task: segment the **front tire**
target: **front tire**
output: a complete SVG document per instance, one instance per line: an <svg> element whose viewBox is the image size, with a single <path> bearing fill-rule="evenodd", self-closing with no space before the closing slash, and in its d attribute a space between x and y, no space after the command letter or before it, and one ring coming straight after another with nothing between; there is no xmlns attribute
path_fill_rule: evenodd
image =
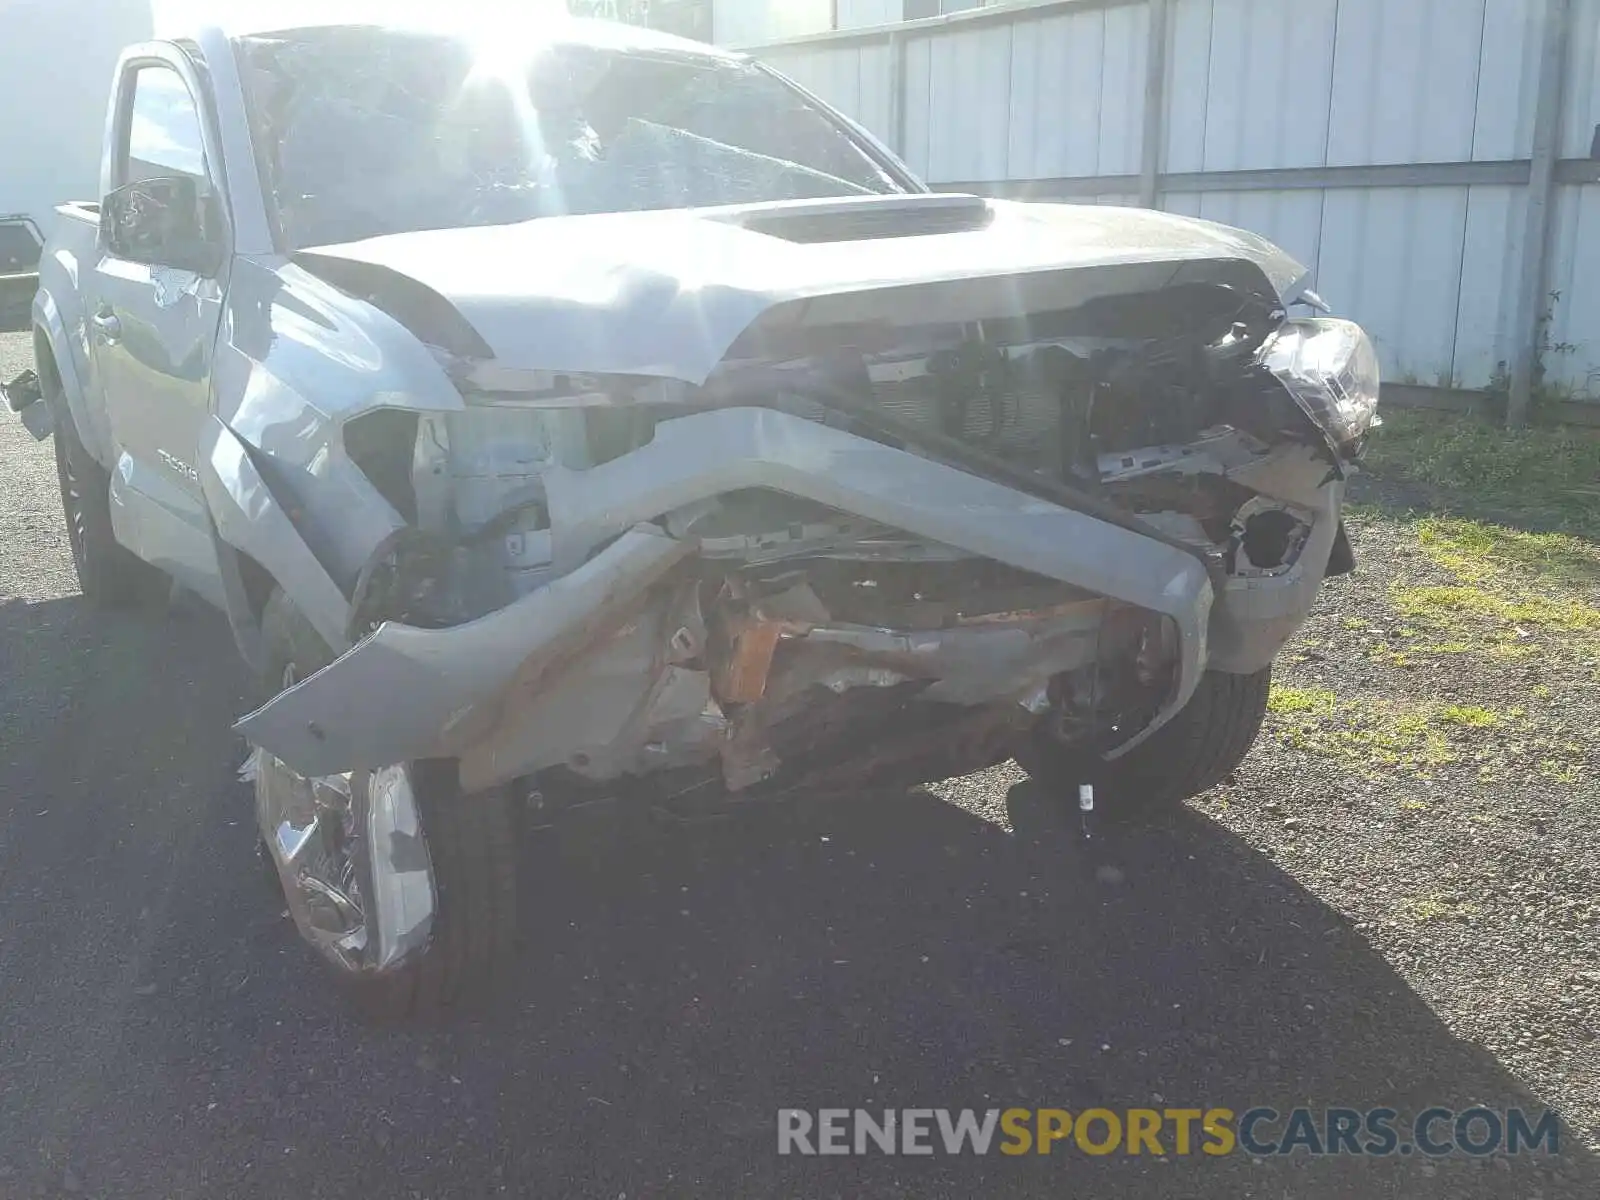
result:
<svg viewBox="0 0 1600 1200"><path fill-rule="evenodd" d="M1112 814L1168 809L1219 784L1238 767L1256 739L1264 717L1271 680L1271 668L1247 676L1207 671L1186 706L1142 744L1116 760L1086 763L1081 753L1038 734L1018 756L1018 762L1034 779L1052 790L1074 790L1079 783L1093 783L1104 789L1107 811Z"/></svg>
<svg viewBox="0 0 1600 1200"><path fill-rule="evenodd" d="M98 609L109 610L131 608L155 596L166 579L157 569L144 562L115 539L110 517L110 476L84 446L57 383L50 382L44 402L51 404L55 415L54 447L59 489L74 565L83 596Z"/></svg>
<svg viewBox="0 0 1600 1200"><path fill-rule="evenodd" d="M399 966L380 972L330 964L340 984L360 1011L371 1017L393 1019L426 1017L482 1002L498 989L514 958L517 909L517 840L513 806L505 788L470 794L461 792L454 760L427 760L409 764L412 789L432 869L435 903L428 943ZM265 698L277 694L287 682L306 677L330 662L333 655L312 626L281 590L273 591L262 617L263 672L260 687ZM257 788L261 787L263 767L257 770Z"/></svg>

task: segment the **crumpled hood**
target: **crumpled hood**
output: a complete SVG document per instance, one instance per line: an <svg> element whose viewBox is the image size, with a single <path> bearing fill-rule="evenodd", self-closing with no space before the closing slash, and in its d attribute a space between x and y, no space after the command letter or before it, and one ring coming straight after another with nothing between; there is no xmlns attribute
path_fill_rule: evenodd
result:
<svg viewBox="0 0 1600 1200"><path fill-rule="evenodd" d="M1292 299L1307 277L1306 269L1264 238L1227 226L1145 209L988 201L993 218L977 229L841 241L798 241L745 227L747 222L771 229L774 218L861 215L915 220L930 210L977 206L973 197L916 194L694 210L670 210L545 218L521 223L398 234L315 250L302 261L315 273L317 257L372 264L413 279L450 300L505 367L563 372L633 374L702 383L744 331L764 315L800 324L877 319L906 323L974 317L933 300L956 292L1015 293L1022 311L1078 303L1100 292L1106 268L1127 268L1131 287L1158 288L1192 262L1241 261L1256 267L1281 301ZM906 288L943 287L907 303Z"/></svg>

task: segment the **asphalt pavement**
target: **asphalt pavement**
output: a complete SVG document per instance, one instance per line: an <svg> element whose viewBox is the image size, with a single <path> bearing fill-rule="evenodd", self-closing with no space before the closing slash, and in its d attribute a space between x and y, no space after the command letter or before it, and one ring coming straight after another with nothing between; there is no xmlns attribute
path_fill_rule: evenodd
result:
<svg viewBox="0 0 1600 1200"><path fill-rule="evenodd" d="M1009 767L912 795L820 796L692 827L636 830L596 817L528 835L521 976L499 1010L446 1028L366 1027L343 1007L269 891L255 859L248 795L235 776L245 748L230 730L247 692L223 619L193 606L110 618L90 611L75 590L49 451L0 411L0 1196L166 1197L789 1196L1590 1197L1600 1193L1594 1161L1573 1138L1555 1160L1206 1156L779 1157L775 1113L781 1107L1316 1107L1541 1106L1489 1053L1456 1038L1363 936L1268 858L1193 810L1160 825L1080 839L1075 817ZM0 375L24 365L21 339L0 338Z"/></svg>

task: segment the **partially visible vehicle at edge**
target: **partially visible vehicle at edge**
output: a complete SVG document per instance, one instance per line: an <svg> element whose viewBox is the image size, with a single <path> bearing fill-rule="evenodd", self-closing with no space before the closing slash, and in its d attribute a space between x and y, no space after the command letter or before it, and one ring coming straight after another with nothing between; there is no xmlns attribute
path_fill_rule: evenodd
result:
<svg viewBox="0 0 1600 1200"><path fill-rule="evenodd" d="M1324 577L1352 565L1340 518L1344 481L1374 417L1379 378L1368 338L1349 321L1287 315L1292 304L1321 308L1297 262L1250 233L1151 211L1002 202L930 192L868 134L764 67L741 56L618 26L572 22L509 55L436 31L345 26L224 33L134 47L119 64L98 203L66 206L32 308L38 374L9 385L8 399L40 437L51 431L82 590L95 603L123 604L170 577L224 609L263 699L237 726L251 743L258 823L301 931L363 998L384 1009L438 1008L490 979L511 952L517 814L600 794L678 807L817 786L909 786L1014 758L1066 795L1092 783L1113 810L1180 799L1213 785L1239 763L1261 724L1273 656L1306 615Z"/></svg>
<svg viewBox="0 0 1600 1200"><path fill-rule="evenodd" d="M43 240L33 219L23 214L0 215L0 332L15 332L29 328L28 314L32 298L38 287L38 266L43 246Z"/></svg>

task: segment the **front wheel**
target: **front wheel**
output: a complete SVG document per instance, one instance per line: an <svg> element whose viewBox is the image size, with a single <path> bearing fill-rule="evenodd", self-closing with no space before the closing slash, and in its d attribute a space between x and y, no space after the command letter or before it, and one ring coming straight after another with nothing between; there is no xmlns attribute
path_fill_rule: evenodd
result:
<svg viewBox="0 0 1600 1200"><path fill-rule="evenodd" d="M514 957L516 915L516 844L513 802L504 788L469 795L461 791L454 761L430 760L307 780L262 751L256 758L255 785L258 824L300 934L319 951L360 1010L375 1017L424 1017L480 1001L495 991ZM317 632L281 591L274 591L262 615L263 692L268 697L326 665L333 657Z"/></svg>
<svg viewBox="0 0 1600 1200"><path fill-rule="evenodd" d="M1017 756L1018 763L1037 781L1052 789L1075 789L1078 783L1093 783L1105 790L1108 812L1144 811L1172 807L1217 785L1236 769L1254 742L1264 717L1271 680L1271 668L1247 676L1207 671L1185 707L1140 745L1116 760L1086 764L1081 753L1051 740L1042 729Z"/></svg>

